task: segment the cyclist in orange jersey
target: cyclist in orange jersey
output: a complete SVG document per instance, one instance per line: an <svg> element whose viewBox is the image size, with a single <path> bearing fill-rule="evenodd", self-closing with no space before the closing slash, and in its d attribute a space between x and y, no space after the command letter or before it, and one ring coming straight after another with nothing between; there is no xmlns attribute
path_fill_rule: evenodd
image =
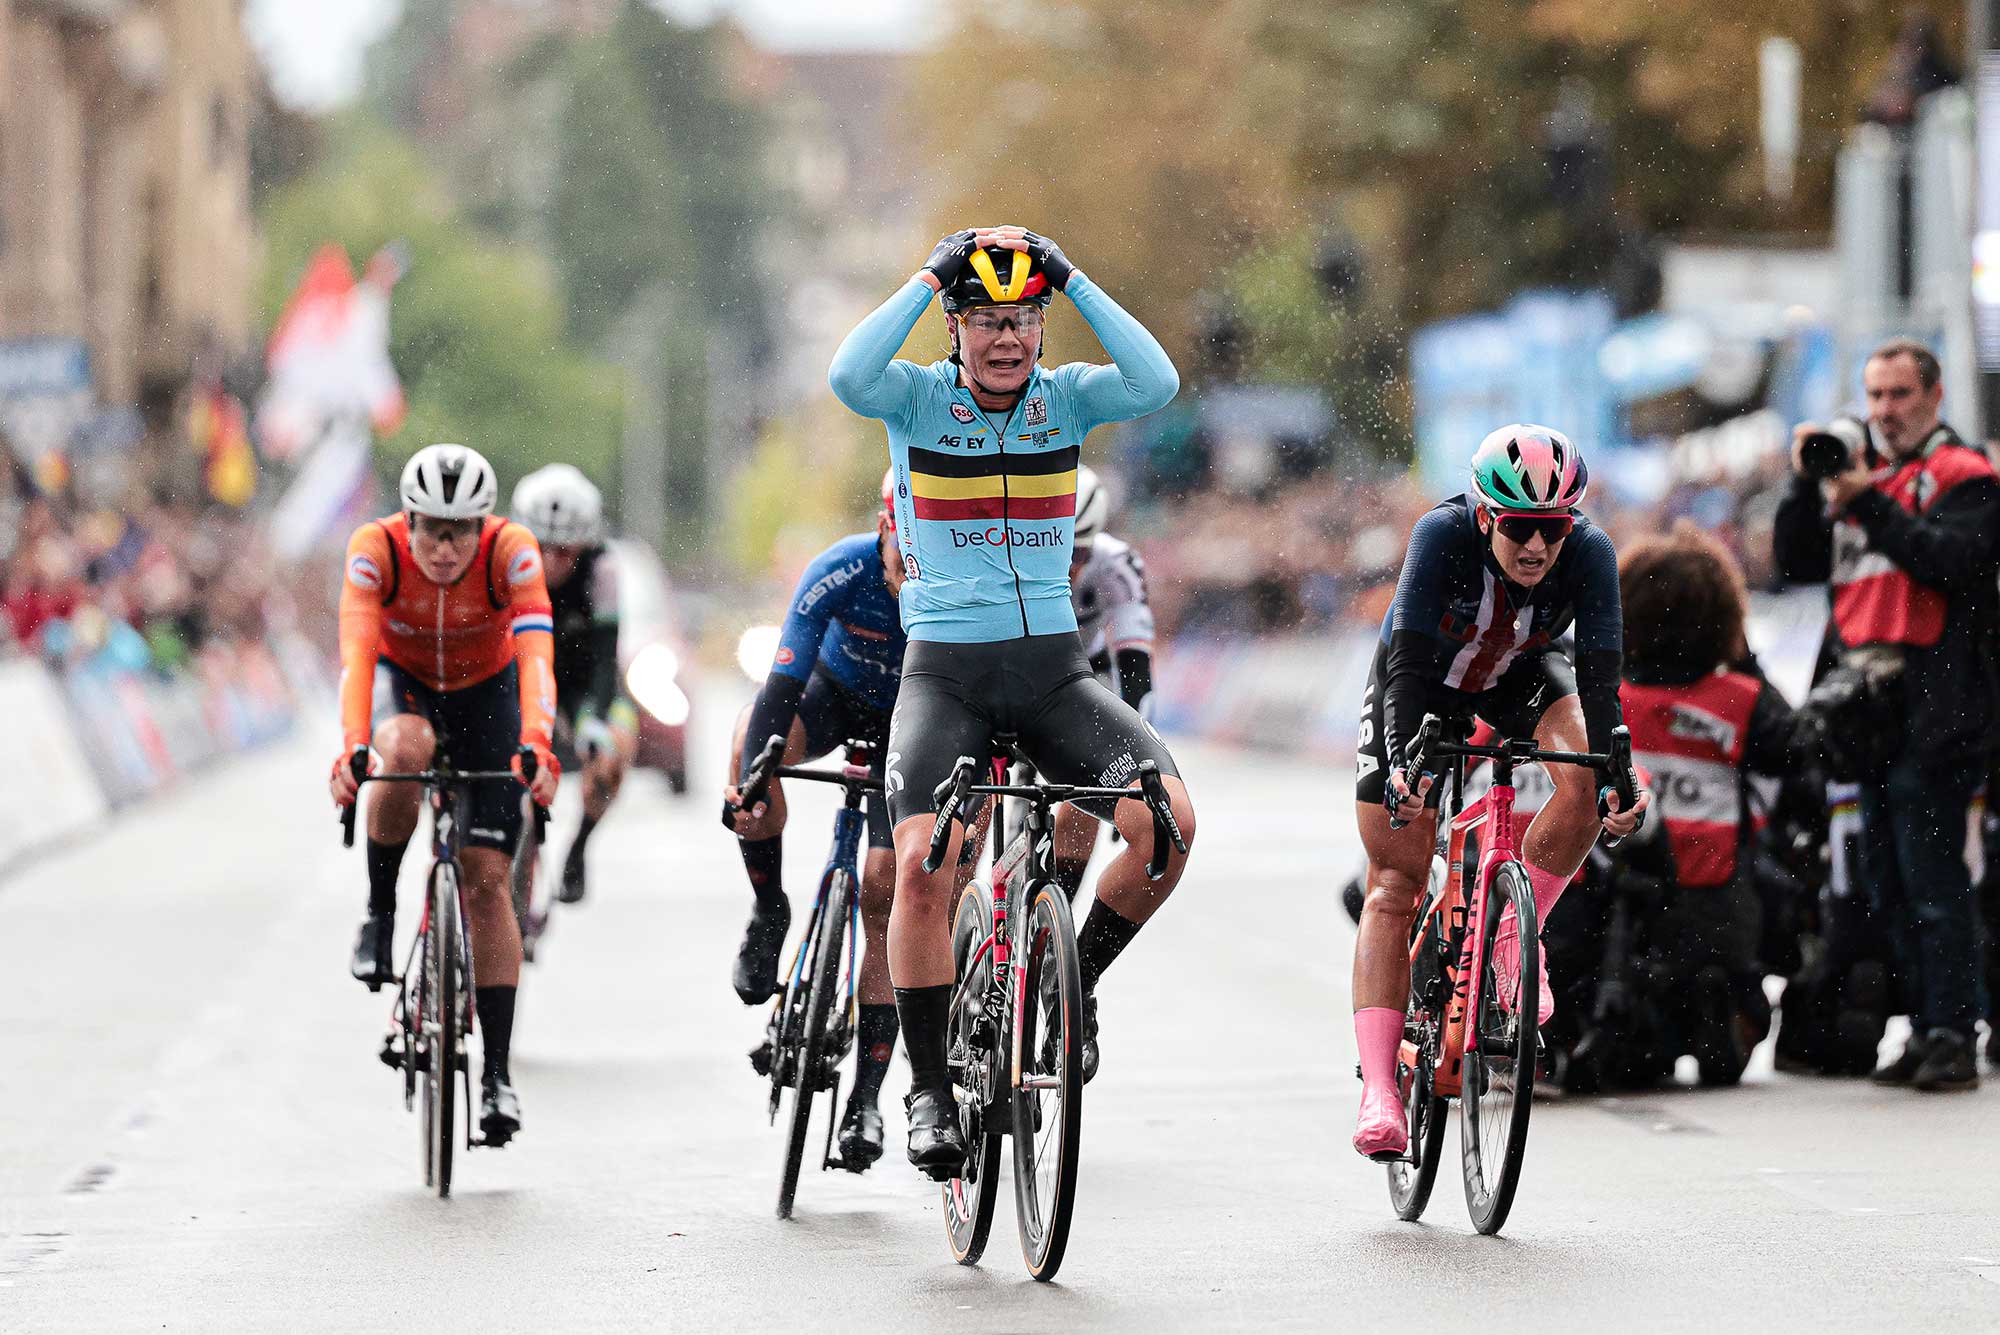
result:
<svg viewBox="0 0 2000 1335"><path fill-rule="evenodd" d="M373 748L387 772L425 770L441 750L460 770L522 769L521 752L532 752L537 765L529 793L544 806L554 798L560 771L550 748L555 698L552 615L538 544L528 529L492 515L498 488L492 468L477 452L459 444L437 444L419 451L404 468L400 485L402 512L360 526L348 544L340 610L342 752L331 767L330 794L343 807L357 800L353 766ZM463 854L479 1028L484 1035L481 1125L489 1144L503 1144L519 1130L520 1110L507 1065L522 949L509 891L510 862L523 817L519 784L486 783L474 788ZM354 950L352 973L373 988L394 980L393 945L397 877L418 820L420 795L415 785L382 785L367 810L369 909Z"/></svg>

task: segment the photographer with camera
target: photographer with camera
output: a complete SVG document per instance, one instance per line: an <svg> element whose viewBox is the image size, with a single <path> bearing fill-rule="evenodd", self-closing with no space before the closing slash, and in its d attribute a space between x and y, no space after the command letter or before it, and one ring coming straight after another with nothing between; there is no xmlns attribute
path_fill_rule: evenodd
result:
<svg viewBox="0 0 2000 1335"><path fill-rule="evenodd" d="M1817 687L1806 711L1833 710L1824 734L1842 748L1861 792L1863 864L1870 894L1904 984L1914 1029L1903 1053L1873 1075L1877 1083L1929 1090L1972 1089L1979 1081L1972 1035L1980 1007L1981 923L1964 853L1968 805L1988 773L2000 702L2000 484L1984 453L1967 446L1938 416L1943 394L1939 361L1925 345L1900 338L1880 346L1863 367L1868 421L1800 426L1794 440L1795 482L1774 516L1774 557L1787 581L1830 583L1838 664Z"/></svg>

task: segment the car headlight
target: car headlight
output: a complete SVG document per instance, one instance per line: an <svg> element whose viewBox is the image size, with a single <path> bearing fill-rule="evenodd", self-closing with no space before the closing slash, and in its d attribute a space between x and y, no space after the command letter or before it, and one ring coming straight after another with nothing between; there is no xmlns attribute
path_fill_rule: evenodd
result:
<svg viewBox="0 0 2000 1335"><path fill-rule="evenodd" d="M742 633L737 649L737 661L741 669L750 680L760 684L766 679L779 645L781 629L773 625L751 626Z"/></svg>
<svg viewBox="0 0 2000 1335"><path fill-rule="evenodd" d="M678 726L686 722L690 713L689 699L676 681L679 665L677 655L664 644L651 644L640 650L626 670L625 678L627 689L637 703L659 721L669 726Z"/></svg>

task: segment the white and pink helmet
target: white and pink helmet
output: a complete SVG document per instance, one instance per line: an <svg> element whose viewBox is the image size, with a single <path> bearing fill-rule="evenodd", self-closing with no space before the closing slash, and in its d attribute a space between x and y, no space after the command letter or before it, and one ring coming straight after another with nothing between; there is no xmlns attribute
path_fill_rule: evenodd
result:
<svg viewBox="0 0 2000 1335"><path fill-rule="evenodd" d="M1472 495L1492 509L1502 511L1568 511L1581 503L1588 489L1588 470L1576 446L1561 432L1536 424L1511 424L1492 432L1482 441L1471 462Z"/></svg>

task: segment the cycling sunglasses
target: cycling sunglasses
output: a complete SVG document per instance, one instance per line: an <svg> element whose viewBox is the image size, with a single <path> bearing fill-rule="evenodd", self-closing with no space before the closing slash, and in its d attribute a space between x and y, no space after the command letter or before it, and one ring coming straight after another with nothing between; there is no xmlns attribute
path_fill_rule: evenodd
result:
<svg viewBox="0 0 2000 1335"><path fill-rule="evenodd" d="M1513 543L1525 545L1530 542L1537 533L1541 534L1546 545L1553 546L1567 537L1575 527L1576 517L1572 513L1520 512L1496 512L1493 517L1498 530Z"/></svg>

